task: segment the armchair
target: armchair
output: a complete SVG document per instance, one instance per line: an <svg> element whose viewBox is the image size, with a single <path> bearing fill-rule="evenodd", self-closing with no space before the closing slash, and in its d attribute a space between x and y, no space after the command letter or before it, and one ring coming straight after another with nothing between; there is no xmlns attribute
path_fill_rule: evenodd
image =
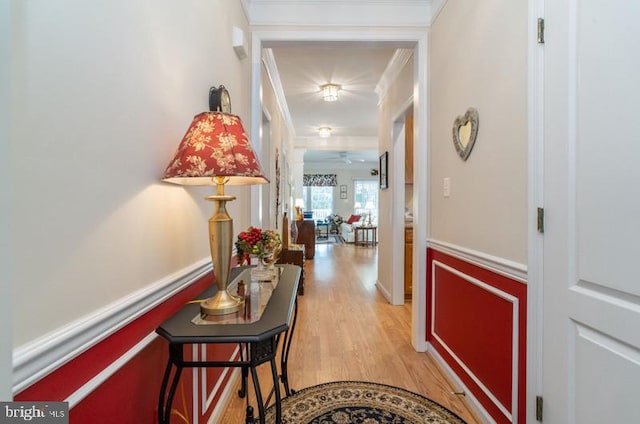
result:
<svg viewBox="0 0 640 424"><path fill-rule="evenodd" d="M361 225L361 215L351 215L348 220L341 223L340 226L341 235L345 242L350 243L355 243L355 238L354 227Z"/></svg>

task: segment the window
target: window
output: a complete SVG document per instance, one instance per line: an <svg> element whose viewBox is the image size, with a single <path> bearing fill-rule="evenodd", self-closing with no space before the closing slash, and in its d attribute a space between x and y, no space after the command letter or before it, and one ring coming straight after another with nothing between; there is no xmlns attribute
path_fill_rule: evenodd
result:
<svg viewBox="0 0 640 424"><path fill-rule="evenodd" d="M313 211L313 220L324 220L333 210L333 193L334 187L330 186L303 186L303 196L305 203L305 211Z"/></svg>
<svg viewBox="0 0 640 424"><path fill-rule="evenodd" d="M377 223L378 199L378 180L355 180L354 182L354 213L359 214L366 218L367 223L369 219L369 214L371 214L371 219L372 223Z"/></svg>

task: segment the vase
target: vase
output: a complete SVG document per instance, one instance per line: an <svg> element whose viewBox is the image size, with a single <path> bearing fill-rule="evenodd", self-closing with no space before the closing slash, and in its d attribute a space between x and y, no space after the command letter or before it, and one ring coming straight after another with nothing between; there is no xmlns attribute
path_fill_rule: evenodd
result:
<svg viewBox="0 0 640 424"><path fill-rule="evenodd" d="M274 268L274 263L275 265L276 260L275 256L272 254L266 256L260 257L258 262L258 266L264 269L270 269Z"/></svg>
<svg viewBox="0 0 640 424"><path fill-rule="evenodd" d="M298 230L297 221L291 221L290 229L291 235L291 243L294 244L298 244L297 240L298 236Z"/></svg>
<svg viewBox="0 0 640 424"><path fill-rule="evenodd" d="M277 260L279 248L277 252L273 252L267 255L261 256L258 257L257 266L252 269L252 278L259 280L273 280L276 276L276 271L275 264Z"/></svg>

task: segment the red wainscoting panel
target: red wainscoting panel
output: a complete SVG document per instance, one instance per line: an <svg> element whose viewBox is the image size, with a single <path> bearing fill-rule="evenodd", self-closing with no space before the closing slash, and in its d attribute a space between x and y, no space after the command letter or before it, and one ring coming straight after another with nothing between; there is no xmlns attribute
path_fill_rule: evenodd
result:
<svg viewBox="0 0 640 424"><path fill-rule="evenodd" d="M158 398L162 378L168 357L168 343L158 336L129 359L105 381L90 391L70 412L70 424L94 423L141 424L157 423ZM213 276L209 274L127 325L21 392L15 395L15 401L64 401L87 383L122 357L133 347L154 333L159 324L168 318L213 283ZM182 374L179 387L173 406L172 422L180 423L189 422L205 423L213 410L231 374L227 371L223 380L219 382L222 370L196 371L185 369ZM196 354L215 360L230 360L236 345L209 345L204 353L199 345ZM186 348L185 357L190 358L194 351ZM187 417L188 421L183 420L180 415ZM194 392L198 399L194 400Z"/></svg>
<svg viewBox="0 0 640 424"><path fill-rule="evenodd" d="M497 423L525 423L526 408L526 284L436 250L429 248L427 252L428 269L427 276L427 339Z"/></svg>
<svg viewBox="0 0 640 424"><path fill-rule="evenodd" d="M162 374L168 358L166 342L162 338L157 338L113 375L70 411L70 423L152 423L157 422L157 406ZM183 398L187 397L185 403L188 408L187 413L189 417L191 401L191 373L185 372L182 376L174 405L174 410L183 411Z"/></svg>

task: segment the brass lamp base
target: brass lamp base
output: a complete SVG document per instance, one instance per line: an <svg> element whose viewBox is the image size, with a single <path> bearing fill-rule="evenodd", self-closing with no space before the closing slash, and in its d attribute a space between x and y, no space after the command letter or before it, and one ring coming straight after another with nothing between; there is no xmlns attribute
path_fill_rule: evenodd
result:
<svg viewBox="0 0 640 424"><path fill-rule="evenodd" d="M231 295L225 290L218 290L218 292L213 296L201 302L200 307L201 313L209 315L223 315L235 312L243 308L244 306L244 299Z"/></svg>
<svg viewBox="0 0 640 424"><path fill-rule="evenodd" d="M227 180L222 177L214 177L217 187L216 195L206 197L206 199L214 202L214 212L209 221L209 242L213 268L213 272L218 290L214 296L203 301L200 305L201 313L209 315L223 315L233 313L243 308L244 304L244 299L232 295L227 291L230 269L232 250L233 222L226 209L226 202L235 200L235 196L224 195L224 184Z"/></svg>

